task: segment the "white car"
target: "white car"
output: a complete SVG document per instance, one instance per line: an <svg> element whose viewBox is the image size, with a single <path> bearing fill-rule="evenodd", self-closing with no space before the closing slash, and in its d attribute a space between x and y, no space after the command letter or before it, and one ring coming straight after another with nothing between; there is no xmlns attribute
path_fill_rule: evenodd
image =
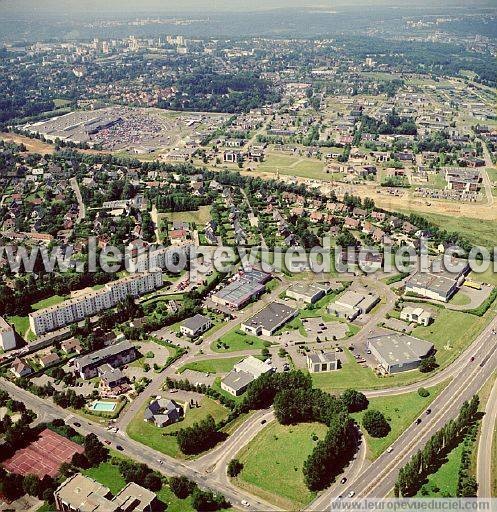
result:
<svg viewBox="0 0 497 512"><path fill-rule="evenodd" d="M355 492L354 491L350 491L347 496L350 498L352 498L355 494Z"/></svg>
<svg viewBox="0 0 497 512"><path fill-rule="evenodd" d="M242 500L241 503L244 507L248 508L250 507L250 503L248 501L244 500Z"/></svg>
<svg viewBox="0 0 497 512"><path fill-rule="evenodd" d="M386 453L391 453L393 451L393 447L391 446L389 447L388 447L386 451L388 452Z"/></svg>

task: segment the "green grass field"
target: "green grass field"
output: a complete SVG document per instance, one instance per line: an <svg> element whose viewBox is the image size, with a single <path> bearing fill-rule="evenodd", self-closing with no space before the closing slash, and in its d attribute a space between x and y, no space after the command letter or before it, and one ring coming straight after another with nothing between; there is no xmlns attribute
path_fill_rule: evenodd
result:
<svg viewBox="0 0 497 512"><path fill-rule="evenodd" d="M331 180L333 178L324 172L324 163L319 160L296 156L285 155L281 155L273 153L269 153L264 161L257 168L257 172L275 173L279 172L280 175L299 176L307 178L327 180Z"/></svg>
<svg viewBox="0 0 497 512"><path fill-rule="evenodd" d="M351 353L346 349L341 353L337 354L342 364L342 368L337 371L318 373L311 374L314 386L331 393L350 388L362 390L369 389L378 389L409 384L427 378L430 374L421 374L416 370L380 377L378 377L370 367L364 368L359 364L355 360Z"/></svg>
<svg viewBox="0 0 497 512"><path fill-rule="evenodd" d="M9 316L7 319L8 323L11 324L20 336L24 336L24 335L29 328L29 317L27 316L22 317L18 316Z"/></svg>
<svg viewBox="0 0 497 512"><path fill-rule="evenodd" d="M439 468L437 472L433 474L428 478L428 482L423 487L417 494L418 497L426 496L435 497L457 497L457 491L458 473L461 463L461 459L463 448L463 443L460 443L455 449L450 452L445 463ZM424 487L425 492L422 491Z"/></svg>
<svg viewBox="0 0 497 512"><path fill-rule="evenodd" d="M196 223L198 227L204 226L207 222L211 220L210 206L200 206L198 210L194 211L163 213L158 214L160 220L166 219L171 222L174 221L184 221L190 223Z"/></svg>
<svg viewBox="0 0 497 512"><path fill-rule="evenodd" d="M440 366L445 366L455 359L475 338L483 329L488 323L495 307L495 305L482 317L461 312L444 309L439 310L433 323L427 327L421 326L416 327L412 333L413 336L433 342L437 351L436 356L437 361Z"/></svg>
<svg viewBox="0 0 497 512"><path fill-rule="evenodd" d="M184 459L185 457L180 451L175 437L166 434L174 432L191 425L196 422L200 421L211 414L217 422L227 417L228 410L217 402L205 396L200 402L200 407L187 410L183 421L169 425L163 428L159 428L152 424L144 421L143 417L146 406L143 406L127 427L127 434L134 440L172 457Z"/></svg>
<svg viewBox="0 0 497 512"><path fill-rule="evenodd" d="M486 220L455 216L451 216L439 214L422 212L420 215L429 221L449 232L458 232L474 244L489 247L493 247L497 238L497 223L492 220ZM404 213L410 213L409 211Z"/></svg>
<svg viewBox="0 0 497 512"><path fill-rule="evenodd" d="M99 466L90 468L83 471L83 474L90 477L109 488L112 493L115 494L119 492L126 484L126 483L120 472L118 467L108 462L103 462Z"/></svg>
<svg viewBox="0 0 497 512"><path fill-rule="evenodd" d="M121 475L117 466L108 461L103 463L96 467L84 470L83 473L109 488L112 494L115 495L127 484ZM168 512L194 512L190 497L184 500L180 500L175 496L167 485L163 485L162 489L157 492L158 499L165 504ZM48 508L47 512L53 510L53 508ZM118 458L125 458L120 456Z"/></svg>
<svg viewBox="0 0 497 512"><path fill-rule="evenodd" d="M424 398L419 395L417 391L398 395L393 395L371 399L369 405L369 409L376 409L383 413L392 428L390 432L385 438L372 438L362 427L362 418L365 411L358 413L352 415L361 427L365 438L368 449L368 458L374 460L392 444L411 423L427 409L429 405L443 389L448 382L445 382L429 389L430 395Z"/></svg>
<svg viewBox="0 0 497 512"><path fill-rule="evenodd" d="M211 349L215 352L221 353L255 349L261 349L265 347L263 340L259 339L258 337L247 334L242 334L238 332L239 326L211 344Z"/></svg>
<svg viewBox="0 0 497 512"><path fill-rule="evenodd" d="M207 359L203 360L195 361L186 364L179 369L179 373L181 373L186 369L188 369L205 373L218 373L223 374L227 373L232 370L234 365L241 360L241 357L234 357L230 358Z"/></svg>
<svg viewBox="0 0 497 512"><path fill-rule="evenodd" d="M450 304L461 306L465 306L470 304L471 303L471 299L465 294L461 291L460 291L454 295L450 300Z"/></svg>
<svg viewBox="0 0 497 512"><path fill-rule="evenodd" d="M497 287L497 272L494 272L493 268L493 264L491 264L488 269L484 272L479 273L473 272L470 273L469 278L470 280L481 283L486 283Z"/></svg>
<svg viewBox="0 0 497 512"><path fill-rule="evenodd" d="M57 304L59 304L68 298L67 296L54 295L45 299L41 300L36 303L32 304L31 308L34 311L42 309L53 306Z"/></svg>
<svg viewBox="0 0 497 512"><path fill-rule="evenodd" d="M237 485L274 503L285 510L299 510L312 501L315 496L305 485L302 470L303 464L318 442L312 438L314 433L319 439L323 439L327 429L325 425L317 423L304 423L292 426L284 426L274 421L261 431L236 457L244 464L243 470L236 480Z"/></svg>

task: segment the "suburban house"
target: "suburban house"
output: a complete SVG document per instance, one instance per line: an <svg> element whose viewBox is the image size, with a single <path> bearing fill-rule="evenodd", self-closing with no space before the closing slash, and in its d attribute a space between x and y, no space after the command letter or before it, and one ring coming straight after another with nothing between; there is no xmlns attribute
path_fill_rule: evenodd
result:
<svg viewBox="0 0 497 512"><path fill-rule="evenodd" d="M75 338L71 338L67 340L66 340L61 343L61 350L65 352L67 354L74 353L79 354L82 352L82 348L81 344L79 340Z"/></svg>
<svg viewBox="0 0 497 512"><path fill-rule="evenodd" d="M153 423L158 427L164 427L168 425L179 421L183 418L184 412L183 407L174 401L173 400L165 399L159 397L151 402L145 410L144 415L144 420Z"/></svg>
<svg viewBox="0 0 497 512"><path fill-rule="evenodd" d="M418 367L423 359L433 353L434 347L432 343L404 334L396 333L369 338L366 345L378 362L380 367L387 373L396 373L404 371L412 370Z"/></svg>
<svg viewBox="0 0 497 512"><path fill-rule="evenodd" d="M201 335L212 327L211 319L201 314L197 314L187 319L181 323L180 328L180 332L185 335L191 338L194 338Z"/></svg>
<svg viewBox="0 0 497 512"><path fill-rule="evenodd" d="M50 353L45 355L40 358L40 362L42 367L46 368L53 365L57 364L60 360L60 358L56 353L52 352Z"/></svg>
<svg viewBox="0 0 497 512"><path fill-rule="evenodd" d="M298 314L298 310L277 302L274 302L269 304L264 308L246 321L241 324L241 329L245 332L258 336L262 335L266 336L270 336L286 323L292 319Z"/></svg>
<svg viewBox="0 0 497 512"><path fill-rule="evenodd" d="M18 378L21 378L31 374L33 371L31 367L23 360L19 358L17 358L13 361L12 365L11 370L14 375Z"/></svg>
<svg viewBox="0 0 497 512"><path fill-rule="evenodd" d="M99 390L101 397L110 398L117 397L122 394L125 393L131 389L127 378L119 368L114 368L109 364L106 363L98 368L98 376L100 377Z"/></svg>
<svg viewBox="0 0 497 512"><path fill-rule="evenodd" d="M137 356L137 352L134 346L129 341L125 340L94 352L74 359L74 365L81 378L86 379L90 379L98 376L98 368L106 363L115 368L123 366L130 363L135 360Z"/></svg>
<svg viewBox="0 0 497 512"><path fill-rule="evenodd" d="M307 354L307 367L309 372L313 373L333 371L338 369L338 360L335 352L325 352L324 351Z"/></svg>
<svg viewBox="0 0 497 512"><path fill-rule="evenodd" d="M274 371L273 367L266 362L261 361L253 356L249 356L238 363L234 366L233 370L228 373L221 381L221 388L234 396L238 396L244 393L250 383L263 374Z"/></svg>
<svg viewBox="0 0 497 512"><path fill-rule="evenodd" d="M425 326L429 325L432 319L432 316L430 312L420 307L413 307L407 306L402 309L400 315L400 319L410 323L413 322Z"/></svg>
<svg viewBox="0 0 497 512"><path fill-rule="evenodd" d="M80 473L76 473L63 482L54 493L56 511L62 512L151 512L156 509L158 503L155 493L133 482L128 483L116 496L112 496L110 489L94 480Z"/></svg>

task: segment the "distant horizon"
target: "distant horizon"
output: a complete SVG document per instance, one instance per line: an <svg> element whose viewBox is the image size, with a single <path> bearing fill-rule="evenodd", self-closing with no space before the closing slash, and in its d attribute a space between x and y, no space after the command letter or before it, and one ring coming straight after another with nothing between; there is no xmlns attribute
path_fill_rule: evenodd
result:
<svg viewBox="0 0 497 512"><path fill-rule="evenodd" d="M327 2L312 0L302 2L298 0L253 0L249 3L241 0L167 0L167 4L159 0L144 0L138 4L133 0L107 0L103 6L101 0L44 0L42 4L37 0L2 0L0 4L0 14L39 14L65 16L83 13L88 15L111 14L127 16L139 14L160 15L223 13L243 13L260 12L281 9L300 9L307 10L312 9L330 11L339 8L343 9L384 7L416 9L444 9L476 7L495 7L495 3L490 0L476 0L469 3L463 0L439 0L434 2L429 0L422 0L414 4L405 0L339 0Z"/></svg>

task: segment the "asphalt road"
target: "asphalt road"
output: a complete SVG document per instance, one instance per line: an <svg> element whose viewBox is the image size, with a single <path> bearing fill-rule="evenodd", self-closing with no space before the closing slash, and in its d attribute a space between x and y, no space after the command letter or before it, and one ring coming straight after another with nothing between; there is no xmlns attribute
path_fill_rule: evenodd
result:
<svg viewBox="0 0 497 512"><path fill-rule="evenodd" d="M412 425L391 445L393 449L391 453L385 452L368 467L362 473L355 481L343 488L339 494L344 496L354 491L356 498L369 497L386 497L392 491L398 472L408 461L415 452L425 445L431 436L450 420L457 416L463 402L470 399L482 386L493 373L497 363L497 338L491 331L497 326L496 318L479 337L479 349L474 351L475 360L470 363L461 364L461 371L457 372L449 384L432 403L430 407L433 412L429 415L421 415L421 425ZM330 502L338 497L338 493L326 491L326 495Z"/></svg>
<svg viewBox="0 0 497 512"><path fill-rule="evenodd" d="M497 379L494 384L490 395L486 404L485 413L481 425L480 437L479 441L477 459L477 476L478 488L477 497L492 497L492 467L493 439L497 422Z"/></svg>
<svg viewBox="0 0 497 512"><path fill-rule="evenodd" d="M39 417L47 421L60 418L84 435L94 433L103 441L109 441L114 449L118 445L122 446L124 453L131 458L146 464L155 470L167 476L186 476L197 483L200 487L208 488L221 493L236 507L240 509L242 500L249 502L252 510L265 510L269 511L278 510L278 508L235 487L228 483L220 483L214 478L190 467L186 462L173 459L130 439L123 432L113 433L99 425L81 418L72 414L67 414L67 411L16 386L2 378L0 382L0 388L6 390L14 398L25 403L26 407L36 412ZM75 426L73 422L78 422L81 426Z"/></svg>

